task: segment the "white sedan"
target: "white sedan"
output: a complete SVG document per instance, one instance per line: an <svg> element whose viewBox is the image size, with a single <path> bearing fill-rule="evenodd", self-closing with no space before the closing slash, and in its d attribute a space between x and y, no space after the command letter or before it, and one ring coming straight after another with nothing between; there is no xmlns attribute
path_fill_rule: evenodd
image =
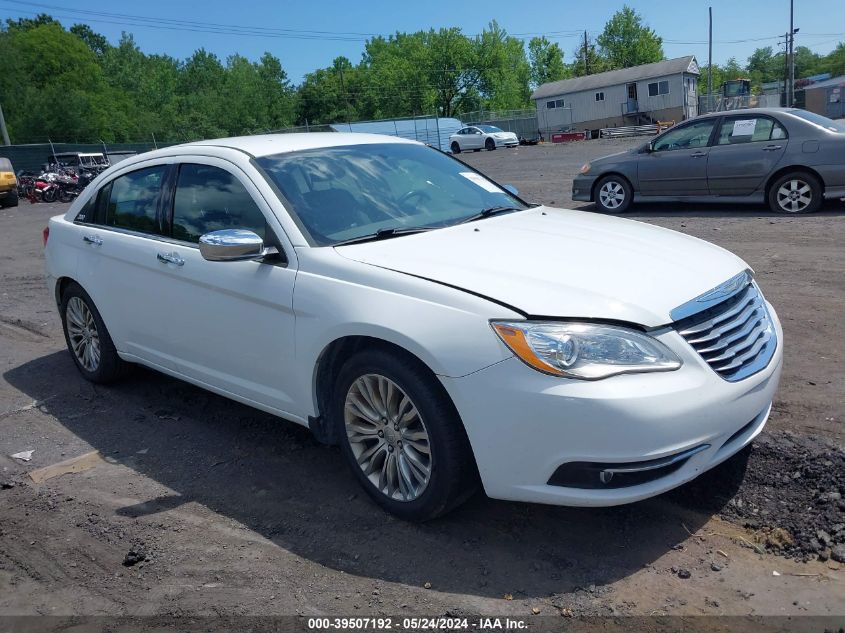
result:
<svg viewBox="0 0 845 633"><path fill-rule="evenodd" d="M762 431L782 371L782 335L778 320L743 260L706 242L646 224L587 213L530 205L473 169L420 143L376 135L331 133L257 136L190 143L133 156L102 173L63 216L53 217L44 232L48 284L57 302L70 355L85 379L106 384L138 363L310 428L319 440L339 445L354 475L378 505L408 520L425 520L441 515L466 499L480 483L491 498L596 507L640 500L678 486L736 453Z"/></svg>
<svg viewBox="0 0 845 633"><path fill-rule="evenodd" d="M489 125L478 125L463 128L449 137L450 147L453 154L469 150L480 151L481 149L494 150L498 147L514 147L519 145L518 137L513 132L506 132L495 126Z"/></svg>

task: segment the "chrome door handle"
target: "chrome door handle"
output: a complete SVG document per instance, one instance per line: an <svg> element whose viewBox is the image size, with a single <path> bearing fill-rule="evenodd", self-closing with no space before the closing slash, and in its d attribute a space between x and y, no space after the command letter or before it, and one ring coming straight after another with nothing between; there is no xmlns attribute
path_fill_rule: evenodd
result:
<svg viewBox="0 0 845 633"><path fill-rule="evenodd" d="M782 149L782 145L771 145L763 148L763 151L776 151Z"/></svg>
<svg viewBox="0 0 845 633"><path fill-rule="evenodd" d="M173 264L179 266L183 266L186 261L173 251L172 253L158 253L157 258L160 262L165 263Z"/></svg>
<svg viewBox="0 0 845 633"><path fill-rule="evenodd" d="M86 235L81 239L87 243L99 246L103 244L103 240L99 236L95 235Z"/></svg>
<svg viewBox="0 0 845 633"><path fill-rule="evenodd" d="M707 157L707 153L701 152L698 153L690 154L690 157L695 158Z"/></svg>

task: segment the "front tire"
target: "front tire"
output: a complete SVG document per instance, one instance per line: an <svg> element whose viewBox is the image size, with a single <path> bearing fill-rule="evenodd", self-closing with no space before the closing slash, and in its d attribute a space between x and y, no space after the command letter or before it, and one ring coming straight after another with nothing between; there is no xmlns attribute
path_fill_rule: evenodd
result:
<svg viewBox="0 0 845 633"><path fill-rule="evenodd" d="M776 180L769 189L768 202L772 211L780 213L796 214L813 213L821 207L823 195L822 185L814 176L808 173L799 171L785 174Z"/></svg>
<svg viewBox="0 0 845 633"><path fill-rule="evenodd" d="M461 503L472 493L477 475L468 441L459 417L447 395L430 371L414 358L381 349L372 349L358 353L346 362L339 373L332 399L332 413L344 455L355 476L371 498L384 509L405 520L424 521L443 515Z"/></svg>
<svg viewBox="0 0 845 633"><path fill-rule="evenodd" d="M485 142L485 147L488 151L492 151L496 149L496 144L494 140L490 138L488 138Z"/></svg>
<svg viewBox="0 0 845 633"><path fill-rule="evenodd" d="M67 346L76 365L83 377L94 383L105 384L115 381L126 373L128 364L119 357L111 338L101 317L89 295L76 282L71 282L63 292L60 307L60 313Z"/></svg>
<svg viewBox="0 0 845 633"><path fill-rule="evenodd" d="M595 202L598 209L606 213L616 214L625 212L629 208L633 198L633 191L631 186L626 179L616 175L612 175L601 179L597 184L595 190Z"/></svg>
<svg viewBox="0 0 845 633"><path fill-rule="evenodd" d="M9 193L7 197L0 204L0 206L9 207L17 207L19 202L19 197L17 189L12 189Z"/></svg>
<svg viewBox="0 0 845 633"><path fill-rule="evenodd" d="M451 150L453 154L459 154L461 153L461 149L459 144L456 140L451 143Z"/></svg>

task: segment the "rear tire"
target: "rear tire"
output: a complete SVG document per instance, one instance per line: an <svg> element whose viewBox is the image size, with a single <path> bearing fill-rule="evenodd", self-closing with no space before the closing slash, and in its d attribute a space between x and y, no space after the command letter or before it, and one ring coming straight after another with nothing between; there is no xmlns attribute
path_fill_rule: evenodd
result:
<svg viewBox="0 0 845 633"><path fill-rule="evenodd" d="M50 187L52 188L46 189L42 192L42 198L43 202L48 203L55 202L57 195L56 189L54 187Z"/></svg>
<svg viewBox="0 0 845 633"><path fill-rule="evenodd" d="M453 154L457 154L461 153L461 149L459 144L456 140L451 143L451 150Z"/></svg>
<svg viewBox="0 0 845 633"><path fill-rule="evenodd" d="M615 175L610 175L599 180L595 187L595 203L597 208L603 212L613 214L623 213L630 207L633 197L633 191L631 186L625 178Z"/></svg>
<svg viewBox="0 0 845 633"><path fill-rule="evenodd" d="M422 522L443 515L467 499L475 489L477 473L468 440L458 414L442 386L420 362L412 357L376 348L360 352L346 361L338 375L331 401L331 415L344 456L355 476L368 494L379 506L404 520Z"/></svg>
<svg viewBox="0 0 845 633"><path fill-rule="evenodd" d="M488 138L485 142L485 148L489 151L494 151L496 148L496 144L494 140L490 138Z"/></svg>
<svg viewBox="0 0 845 633"><path fill-rule="evenodd" d="M100 315L89 295L76 282L71 282L62 293L60 312L66 342L72 357L82 376L93 383L102 384L113 382L126 374L129 364L119 358L112 340Z"/></svg>
<svg viewBox="0 0 845 633"><path fill-rule="evenodd" d="M778 213L795 214L812 213L818 211L822 204L823 198L823 187L816 177L806 172L797 171L785 174L777 179L769 188L768 201L771 210Z"/></svg>

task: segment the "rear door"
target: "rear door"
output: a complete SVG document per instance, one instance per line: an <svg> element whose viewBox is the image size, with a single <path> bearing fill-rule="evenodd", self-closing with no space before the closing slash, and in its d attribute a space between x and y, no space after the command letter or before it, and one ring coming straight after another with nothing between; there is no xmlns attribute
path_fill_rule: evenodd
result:
<svg viewBox="0 0 845 633"><path fill-rule="evenodd" d="M708 155L710 151L709 143L716 121L715 117L698 121L694 121L672 129L657 138L653 143L653 151L642 154L637 164L638 168L639 194L652 196L687 196L704 195L708 193L707 178Z"/></svg>
<svg viewBox="0 0 845 633"><path fill-rule="evenodd" d="M785 128L772 117L759 115L751 116L733 116L723 117L710 152L708 164L708 184L711 195L750 195L761 187L783 158L789 141Z"/></svg>
<svg viewBox="0 0 845 633"><path fill-rule="evenodd" d="M156 256L164 239L160 212L163 188L173 168L165 163L136 165L112 179L100 188L90 204L86 204L76 219L77 235L79 282L91 296L102 316L119 350L163 367L173 368L164 338L169 322L168 306L161 302L162 267Z"/></svg>

